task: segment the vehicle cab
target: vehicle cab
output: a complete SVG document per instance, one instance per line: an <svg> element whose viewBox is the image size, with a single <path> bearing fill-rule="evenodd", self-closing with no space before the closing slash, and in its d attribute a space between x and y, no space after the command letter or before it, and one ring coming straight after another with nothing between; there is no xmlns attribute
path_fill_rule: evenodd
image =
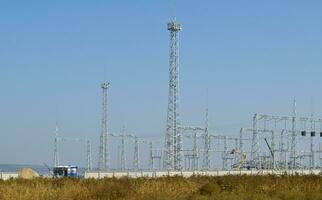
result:
<svg viewBox="0 0 322 200"><path fill-rule="evenodd" d="M78 167L75 165L68 165L64 166L58 166L54 167L53 171L54 177L59 177L57 178L66 177L77 177L77 175Z"/></svg>

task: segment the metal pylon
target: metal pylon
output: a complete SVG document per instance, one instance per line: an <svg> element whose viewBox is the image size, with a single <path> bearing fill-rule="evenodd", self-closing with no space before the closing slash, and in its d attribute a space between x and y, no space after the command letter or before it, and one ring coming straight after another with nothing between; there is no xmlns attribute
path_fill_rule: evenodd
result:
<svg viewBox="0 0 322 200"><path fill-rule="evenodd" d="M109 169L109 159L108 140L108 123L107 119L108 105L108 91L110 84L111 83L105 82L101 85L101 86L103 93L103 103L102 108L103 106L102 119L101 132L100 139L99 158L98 169L101 170L105 170Z"/></svg>
<svg viewBox="0 0 322 200"><path fill-rule="evenodd" d="M91 145L90 140L87 140L87 146L86 144L87 148L87 169L88 171L92 170L92 160L91 149Z"/></svg>
<svg viewBox="0 0 322 200"><path fill-rule="evenodd" d="M121 136L121 170L124 171L125 171L126 167L126 163L125 150L125 144L126 136L123 130L123 134Z"/></svg>
<svg viewBox="0 0 322 200"><path fill-rule="evenodd" d="M315 122L313 120L313 113L311 116L311 126L310 141L310 168L312 171L315 167L315 160L314 147L314 143L313 138L315 136L311 134L314 133L315 133Z"/></svg>
<svg viewBox="0 0 322 200"><path fill-rule="evenodd" d="M227 137L225 136L223 137L224 143L222 156L223 162L223 170L228 170L228 152L227 141Z"/></svg>
<svg viewBox="0 0 322 200"><path fill-rule="evenodd" d="M151 142L153 141L149 142L149 167L150 171L153 171L154 170L154 166L153 151L153 142Z"/></svg>
<svg viewBox="0 0 322 200"><path fill-rule="evenodd" d="M297 150L297 134L298 136L297 129L297 116L296 105L296 101L294 97L293 108L292 125L291 145L291 149L290 156L291 166L289 166L293 169L295 169L297 168L296 163L297 165L297 157L298 159Z"/></svg>
<svg viewBox="0 0 322 200"><path fill-rule="evenodd" d="M256 113L253 118L253 136L252 141L251 154L251 158L254 163L255 168L259 169L260 168L259 155L259 149L260 151L259 144L259 136L257 128L257 122L258 118Z"/></svg>
<svg viewBox="0 0 322 200"><path fill-rule="evenodd" d="M205 143L204 150L203 167L203 170L210 170L210 147L211 149L210 145L211 141L209 132L208 127L208 105L206 111L205 128L204 139Z"/></svg>
<svg viewBox="0 0 322 200"><path fill-rule="evenodd" d="M134 156L133 163L134 169L135 171L139 171L139 144L138 137L136 136L134 136Z"/></svg>
<svg viewBox="0 0 322 200"><path fill-rule="evenodd" d="M56 123L55 133L54 142L54 163L53 161L54 167L59 165L59 160L58 145L58 130L59 132L58 127Z"/></svg>
<svg viewBox="0 0 322 200"><path fill-rule="evenodd" d="M193 164L192 169L195 170L193 171L198 170L199 166L199 154L197 140L197 135L196 131L195 131L192 136L193 140Z"/></svg>
<svg viewBox="0 0 322 200"><path fill-rule="evenodd" d="M165 142L165 146L163 166L164 170L171 170L178 171L182 170L182 163L183 159L182 150L182 146L181 142L182 138L179 128L180 123L179 118L179 34L178 34L181 29L181 25L175 19L168 24L168 29L170 32L170 56L169 79L169 90L167 120L167 124Z"/></svg>

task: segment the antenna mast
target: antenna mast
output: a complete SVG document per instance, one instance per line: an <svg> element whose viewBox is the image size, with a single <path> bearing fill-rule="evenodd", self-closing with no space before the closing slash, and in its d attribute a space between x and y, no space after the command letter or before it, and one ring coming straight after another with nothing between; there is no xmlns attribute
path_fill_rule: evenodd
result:
<svg viewBox="0 0 322 200"><path fill-rule="evenodd" d="M56 124L55 132L54 143L54 164L53 162L54 166L54 167L59 165L59 161L58 148L58 130L59 132L58 127L58 125Z"/></svg>
<svg viewBox="0 0 322 200"><path fill-rule="evenodd" d="M103 103L102 122L101 132L100 141L99 156L99 160L98 169L100 170L104 170L109 169L109 160L108 141L108 125L107 121L108 101L108 91L110 84L111 83L105 82L101 85L101 86L103 93Z"/></svg>
<svg viewBox="0 0 322 200"><path fill-rule="evenodd" d="M179 129L180 124L179 117L179 32L181 29L181 24L177 22L175 18L168 24L168 29L170 32L170 56L169 79L169 94L168 101L167 124L165 142L165 154L163 166L165 170L169 170L180 171L182 168L182 162L183 158L182 153L182 146L181 142L182 138Z"/></svg>

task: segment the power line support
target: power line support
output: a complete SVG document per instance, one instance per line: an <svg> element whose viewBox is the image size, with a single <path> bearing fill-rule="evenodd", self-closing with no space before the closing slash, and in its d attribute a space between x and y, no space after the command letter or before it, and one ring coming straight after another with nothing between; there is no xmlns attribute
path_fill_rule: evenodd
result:
<svg viewBox="0 0 322 200"><path fill-rule="evenodd" d="M136 136L134 136L134 158L133 160L134 164L133 162L134 169L135 171L139 171L139 146L138 137Z"/></svg>
<svg viewBox="0 0 322 200"><path fill-rule="evenodd" d="M204 151L203 166L203 170L207 171L210 170L210 151L211 141L209 132L208 127L208 106L207 106L205 118L205 123L204 138L205 144Z"/></svg>
<svg viewBox="0 0 322 200"><path fill-rule="evenodd" d="M87 170L90 171L92 170L92 160L91 149L91 145L90 140L87 140Z"/></svg>
<svg viewBox="0 0 322 200"><path fill-rule="evenodd" d="M254 167L257 169L261 168L260 167L259 164L259 137L257 129L257 122L258 118L256 113L253 118L253 136L252 141L251 154L251 158L254 163Z"/></svg>
<svg viewBox="0 0 322 200"><path fill-rule="evenodd" d="M293 108L292 124L292 128L291 145L291 150L290 155L291 167L292 169L296 169L297 167L297 148L297 116L296 105L296 101L294 97Z"/></svg>

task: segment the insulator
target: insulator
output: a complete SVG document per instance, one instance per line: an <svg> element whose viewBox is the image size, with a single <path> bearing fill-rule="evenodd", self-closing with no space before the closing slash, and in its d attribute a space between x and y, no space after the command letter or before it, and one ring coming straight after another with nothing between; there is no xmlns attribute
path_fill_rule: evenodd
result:
<svg viewBox="0 0 322 200"><path fill-rule="evenodd" d="M306 136L306 131L301 131L301 136Z"/></svg>

